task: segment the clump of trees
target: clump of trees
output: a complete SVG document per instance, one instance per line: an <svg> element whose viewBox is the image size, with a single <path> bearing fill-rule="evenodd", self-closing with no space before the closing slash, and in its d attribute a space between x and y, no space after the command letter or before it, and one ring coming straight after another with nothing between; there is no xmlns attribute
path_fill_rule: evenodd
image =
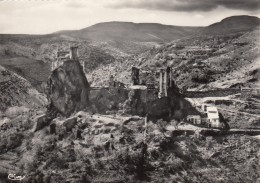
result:
<svg viewBox="0 0 260 183"><path fill-rule="evenodd" d="M23 141L24 135L22 133L18 132L16 133L9 134L7 135L5 134L1 135L0 140L0 153L3 153L15 148L21 145L22 143L22 139Z"/></svg>
<svg viewBox="0 0 260 183"><path fill-rule="evenodd" d="M209 69L194 69L193 71L192 69L191 75L191 79L193 82L202 83L208 83L212 81L213 80L213 76L214 72Z"/></svg>

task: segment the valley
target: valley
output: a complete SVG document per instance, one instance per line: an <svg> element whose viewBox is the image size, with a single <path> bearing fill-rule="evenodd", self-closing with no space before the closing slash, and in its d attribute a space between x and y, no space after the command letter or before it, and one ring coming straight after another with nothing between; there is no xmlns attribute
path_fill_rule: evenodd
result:
<svg viewBox="0 0 260 183"><path fill-rule="evenodd" d="M174 26L152 23L110 22L99 23L81 30L60 31L45 35L24 35L0 34L0 182L8 183L10 173L24 177L20 182L29 183L33 182L54 183L73 182L77 183L98 182L169 182L220 183L224 182L245 183L258 182L260 169L259 165L260 105L260 18L251 16L233 16L211 25L203 27Z"/></svg>

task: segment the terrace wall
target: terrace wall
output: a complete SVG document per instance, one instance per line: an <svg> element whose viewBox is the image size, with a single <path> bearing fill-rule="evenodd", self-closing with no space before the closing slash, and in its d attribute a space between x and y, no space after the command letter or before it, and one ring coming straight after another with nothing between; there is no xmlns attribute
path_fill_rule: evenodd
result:
<svg viewBox="0 0 260 183"><path fill-rule="evenodd" d="M219 89L217 90L200 91L184 91L183 93L184 97L191 98L196 98L213 97L221 97L231 95L237 94L241 93L241 89Z"/></svg>

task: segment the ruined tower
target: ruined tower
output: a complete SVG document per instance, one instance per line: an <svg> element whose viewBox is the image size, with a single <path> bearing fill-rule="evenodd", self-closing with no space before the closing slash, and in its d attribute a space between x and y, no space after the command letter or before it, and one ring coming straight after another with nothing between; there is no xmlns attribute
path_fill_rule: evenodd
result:
<svg viewBox="0 0 260 183"><path fill-rule="evenodd" d="M132 75L131 73L132 79L132 85L139 85L140 83L139 74L140 70L138 68L134 67L132 67Z"/></svg>
<svg viewBox="0 0 260 183"><path fill-rule="evenodd" d="M158 98L165 97L163 96L168 96L168 88L171 87L172 87L172 72L170 67L165 68L167 69L160 69L159 87L159 88Z"/></svg>
<svg viewBox="0 0 260 183"><path fill-rule="evenodd" d="M69 60L78 60L78 47L74 46L72 46L71 48L70 46L70 51L63 51L59 50L57 51L56 60L52 62L52 71L59 67L59 66L63 65L63 62Z"/></svg>
<svg viewBox="0 0 260 183"><path fill-rule="evenodd" d="M159 85L159 89L158 98L160 98L164 96L164 92L163 87L164 87L163 83L163 79L164 73L162 68L160 71Z"/></svg>
<svg viewBox="0 0 260 183"><path fill-rule="evenodd" d="M70 47L70 59L73 60L77 60L78 58L78 47L77 46L74 46Z"/></svg>

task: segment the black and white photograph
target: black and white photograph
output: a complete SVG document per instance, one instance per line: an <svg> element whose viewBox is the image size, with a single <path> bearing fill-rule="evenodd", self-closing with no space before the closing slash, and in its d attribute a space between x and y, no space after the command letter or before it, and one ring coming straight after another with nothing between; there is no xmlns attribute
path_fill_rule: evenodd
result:
<svg viewBox="0 0 260 183"><path fill-rule="evenodd" d="M260 183L260 0L0 0L0 183Z"/></svg>

